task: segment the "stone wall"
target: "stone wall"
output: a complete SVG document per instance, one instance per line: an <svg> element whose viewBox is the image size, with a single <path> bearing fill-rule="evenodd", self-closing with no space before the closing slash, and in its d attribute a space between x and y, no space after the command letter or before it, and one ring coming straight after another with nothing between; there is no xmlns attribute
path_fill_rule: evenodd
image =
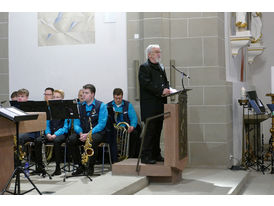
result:
<svg viewBox="0 0 274 206"><path fill-rule="evenodd" d="M136 101L136 70L134 61L139 61L139 65L145 61L144 49L150 44L159 44L162 51L162 61L165 66L168 78L170 78L170 60L174 60L177 68L182 70L190 76L191 80L184 80L185 87L193 89L188 94L188 132L189 166L212 167L228 167L230 163L229 156L232 152L232 87L231 83L226 82L225 63L224 28L224 13L177 13L173 12L169 13L127 13L127 19L128 85L129 101L133 102L136 109L139 114L139 100ZM181 89L181 76L176 72L175 89Z"/></svg>

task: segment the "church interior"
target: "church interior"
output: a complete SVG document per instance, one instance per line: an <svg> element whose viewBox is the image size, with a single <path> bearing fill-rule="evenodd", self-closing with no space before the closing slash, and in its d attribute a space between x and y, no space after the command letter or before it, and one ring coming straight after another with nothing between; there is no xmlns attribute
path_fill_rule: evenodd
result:
<svg viewBox="0 0 274 206"><path fill-rule="evenodd" d="M113 88L123 88L123 98L132 104L144 132L145 124L141 122L140 89L138 78L139 67L147 60L146 49L149 45L159 45L161 50L161 63L164 67L170 87L179 92L167 98L167 105L164 111L169 111L171 118L165 117L160 140L161 154L164 158L162 165L141 165L139 170L138 155L133 161L127 156L114 163L111 162L109 143L100 145L97 161L92 176L72 177L71 173L75 169L70 157L66 154L67 148L66 142L62 147L61 175L50 177L55 168L55 155L51 145L43 146L43 160L47 172L45 176L29 175L30 181L24 174L20 174L18 186L15 176L7 187L12 191L19 186L22 193L30 195L122 195L274 195L274 138L274 59L273 24L274 12L269 12L0 12L0 133L1 191L5 188L10 172L4 177L7 172L8 161L13 161L14 148L13 144L17 125L5 118L5 108L11 108L11 93L24 88L29 91L29 100L35 102L44 102L44 89L50 87L64 91L64 100L73 100L78 98L78 91L86 84L93 84L96 88L95 98L106 104L113 99ZM34 169L32 144L28 144L26 153L21 162L31 164L27 171ZM43 127L45 131L46 117L45 113L38 118L41 123L20 124L27 128ZM7 161L7 153L11 154L12 158ZM173 143L173 136L177 142ZM178 106L173 110L174 104Z"/></svg>

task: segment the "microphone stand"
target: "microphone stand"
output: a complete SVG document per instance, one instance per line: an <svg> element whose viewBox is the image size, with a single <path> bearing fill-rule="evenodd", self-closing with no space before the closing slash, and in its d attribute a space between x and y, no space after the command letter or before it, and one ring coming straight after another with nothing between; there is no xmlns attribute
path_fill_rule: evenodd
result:
<svg viewBox="0 0 274 206"><path fill-rule="evenodd" d="M184 83L183 81L184 77L185 76L190 79L190 77L182 71L181 71L178 69L173 65L172 64L172 68L176 70L178 72L182 74L182 79L181 79L183 90L185 90Z"/></svg>

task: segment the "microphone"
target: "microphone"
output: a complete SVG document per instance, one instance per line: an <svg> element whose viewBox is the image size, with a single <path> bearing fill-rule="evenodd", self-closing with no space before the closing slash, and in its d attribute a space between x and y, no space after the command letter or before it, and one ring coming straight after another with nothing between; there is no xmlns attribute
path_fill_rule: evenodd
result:
<svg viewBox="0 0 274 206"><path fill-rule="evenodd" d="M189 79L190 79L190 76L189 76L182 71L181 71L178 69L173 65L172 66L173 68L180 73L185 76Z"/></svg>

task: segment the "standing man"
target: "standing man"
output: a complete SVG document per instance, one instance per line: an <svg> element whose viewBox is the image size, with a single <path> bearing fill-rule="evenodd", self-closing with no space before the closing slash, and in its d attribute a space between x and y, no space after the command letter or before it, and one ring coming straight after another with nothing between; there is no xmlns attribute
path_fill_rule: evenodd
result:
<svg viewBox="0 0 274 206"><path fill-rule="evenodd" d="M79 107L80 119L74 119L74 131L76 132L69 137L69 147L72 154L72 158L75 164L78 164L79 166L76 171L72 173L73 177L79 175L83 173L85 169L81 162L81 156L79 148L79 145L84 145L88 135L90 131L90 119L92 124L93 129L92 130L92 149L94 150L94 154L90 159L88 171L88 175L92 176L94 172L94 166L98 153L98 145L105 140L105 129L108 117L108 113L106 105L102 102L95 99L95 95L96 89L94 85L90 84L83 85L84 92L83 90L84 101Z"/></svg>
<svg viewBox="0 0 274 206"><path fill-rule="evenodd" d="M109 115L113 116L109 118L113 121L107 126L111 127L108 136L109 144L110 142L112 160L113 162L117 162L118 161L117 156L117 148L116 133L114 130L113 123L117 124L121 122L125 122L129 124L129 127L127 128L129 135L130 133L129 144L129 158L137 158L138 156L140 145L139 137L140 135L140 128L137 123L138 123L138 119L135 111L133 105L129 102L123 99L123 90L120 88L115 88L113 91L113 101L111 101L107 104L109 113ZM114 112L120 113L117 115L117 119L114 118ZM111 111L112 113L109 112Z"/></svg>
<svg viewBox="0 0 274 206"><path fill-rule="evenodd" d="M166 75L164 67L160 64L161 58L161 53L159 45L149 45L146 49L146 55L148 59L145 63L140 66L139 71L140 96L141 116L141 120L145 122L147 118L160 114L164 112L164 104L167 103L167 97L162 97L169 94L170 94L169 85ZM154 164L158 161L162 161L164 160L161 154L160 143L160 139L163 123L163 117L162 117L151 120L147 127L147 132L144 138L142 154L141 158L141 162L147 164Z"/></svg>

